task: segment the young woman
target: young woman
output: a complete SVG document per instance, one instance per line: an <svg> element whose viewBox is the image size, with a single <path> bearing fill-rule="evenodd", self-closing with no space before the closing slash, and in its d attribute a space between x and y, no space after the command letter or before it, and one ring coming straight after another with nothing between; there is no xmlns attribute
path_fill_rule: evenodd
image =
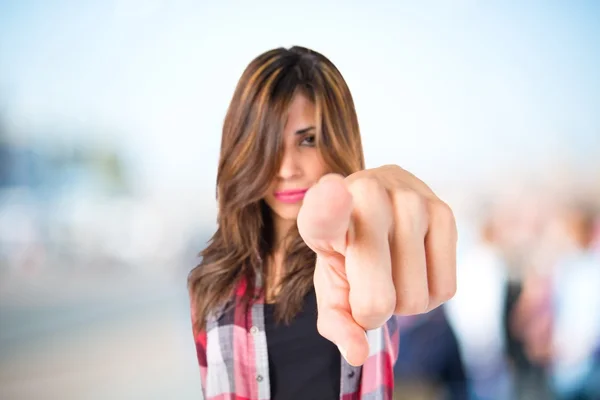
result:
<svg viewBox="0 0 600 400"><path fill-rule="evenodd" d="M255 58L244 71L233 96L224 123L217 179L218 229L201 255L201 262L189 275L193 328L200 367L203 392L205 399L391 399L393 388L393 365L397 357L398 335L394 313L417 314L438 306L454 294L455 226L451 212L421 181L398 167L389 166L374 170L364 170L364 161L357 117L350 92L339 70L325 56L303 47L271 49Z"/></svg>

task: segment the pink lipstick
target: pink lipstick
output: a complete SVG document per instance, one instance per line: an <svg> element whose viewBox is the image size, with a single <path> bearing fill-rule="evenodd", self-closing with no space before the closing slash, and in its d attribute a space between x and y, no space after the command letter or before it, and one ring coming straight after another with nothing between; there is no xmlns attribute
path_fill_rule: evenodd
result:
<svg viewBox="0 0 600 400"><path fill-rule="evenodd" d="M299 202L303 199L308 189L299 189L297 190L291 190L281 191L275 192L274 197L278 200L282 202L291 204Z"/></svg>

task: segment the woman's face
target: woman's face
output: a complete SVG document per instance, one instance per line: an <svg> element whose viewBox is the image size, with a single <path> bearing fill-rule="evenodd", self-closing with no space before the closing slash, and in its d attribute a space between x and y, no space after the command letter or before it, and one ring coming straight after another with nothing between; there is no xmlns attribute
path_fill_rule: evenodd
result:
<svg viewBox="0 0 600 400"><path fill-rule="evenodd" d="M269 192L265 197L265 201L271 209L276 223L288 223L296 220L306 191L328 172L325 164L316 146L315 139L315 106L308 98L301 94L297 94L292 101L288 114L288 119L284 128L283 135L284 144L282 148L284 152L280 168L270 187Z"/></svg>

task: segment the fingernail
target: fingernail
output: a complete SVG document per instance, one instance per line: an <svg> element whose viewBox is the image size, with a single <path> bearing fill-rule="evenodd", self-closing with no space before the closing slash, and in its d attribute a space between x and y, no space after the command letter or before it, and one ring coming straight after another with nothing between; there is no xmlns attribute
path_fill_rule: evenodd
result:
<svg viewBox="0 0 600 400"><path fill-rule="evenodd" d="M338 348L341 354L347 362L347 353L345 349L341 346L338 345Z"/></svg>

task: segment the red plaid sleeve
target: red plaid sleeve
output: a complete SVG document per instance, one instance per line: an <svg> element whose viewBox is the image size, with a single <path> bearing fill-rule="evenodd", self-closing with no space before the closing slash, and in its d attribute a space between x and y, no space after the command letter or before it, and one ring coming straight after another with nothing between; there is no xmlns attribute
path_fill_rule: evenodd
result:
<svg viewBox="0 0 600 400"><path fill-rule="evenodd" d="M192 330L200 372L201 384L201 389L203 394L203 398L206 398L206 394L203 389L206 387L207 365L207 336L206 331L202 330L198 330L195 317L195 307L192 301L190 308L191 312Z"/></svg>

